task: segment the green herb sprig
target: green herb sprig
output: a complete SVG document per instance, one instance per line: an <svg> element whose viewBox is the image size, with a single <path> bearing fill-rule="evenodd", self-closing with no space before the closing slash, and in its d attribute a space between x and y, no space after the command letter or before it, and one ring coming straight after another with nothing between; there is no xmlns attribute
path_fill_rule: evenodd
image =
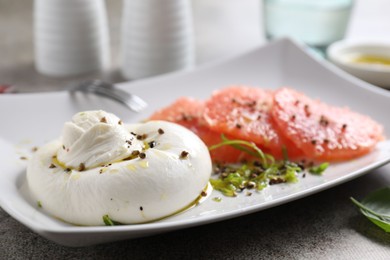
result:
<svg viewBox="0 0 390 260"><path fill-rule="evenodd" d="M103 218L103 221L106 226L111 226L122 225L122 223L112 220L108 215L105 215L101 218Z"/></svg>
<svg viewBox="0 0 390 260"><path fill-rule="evenodd" d="M387 187L380 189L373 192L366 197L360 202L352 197L350 198L355 205L359 208L362 214L366 216L369 220L382 229L386 232L390 232L390 187Z"/></svg>
<svg viewBox="0 0 390 260"><path fill-rule="evenodd" d="M253 157L254 161L250 163L217 165L215 171L213 171L221 176L217 179L211 179L210 182L215 189L221 191L226 196L234 197L239 192L245 189L250 189L261 190L269 185L280 183L293 183L298 181L297 174L303 171L303 168L294 162L288 161L287 157L282 161L275 161L274 157L265 153L252 142L241 140L231 140L222 135L221 137L222 141L215 145L209 147L209 151L228 145L245 152Z"/></svg>

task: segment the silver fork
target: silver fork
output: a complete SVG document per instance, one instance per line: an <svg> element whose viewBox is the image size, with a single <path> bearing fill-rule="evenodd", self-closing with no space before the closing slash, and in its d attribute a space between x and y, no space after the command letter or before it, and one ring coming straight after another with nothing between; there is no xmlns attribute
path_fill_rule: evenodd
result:
<svg viewBox="0 0 390 260"><path fill-rule="evenodd" d="M73 87L71 87L70 92L72 93L76 92L91 93L105 97L111 99L120 103L128 108L133 111L139 112L147 107L147 103L144 100L137 96L117 88L113 84L98 80L86 80Z"/></svg>

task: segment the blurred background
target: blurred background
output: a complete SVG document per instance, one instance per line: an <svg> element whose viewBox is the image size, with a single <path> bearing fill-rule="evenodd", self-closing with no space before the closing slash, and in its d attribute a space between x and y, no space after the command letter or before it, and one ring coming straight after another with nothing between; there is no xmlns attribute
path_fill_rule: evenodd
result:
<svg viewBox="0 0 390 260"><path fill-rule="evenodd" d="M263 2L259 0L191 0L194 26L195 65L197 66L238 54L265 43L263 23ZM53 91L63 89L71 79L50 77L39 74L34 67L34 52L33 7L34 1L10 0L0 0L0 85L12 85L20 92L43 91ZM353 7L350 21L345 37L349 39L378 39L382 41L390 39L390 18L386 10L390 10L390 1L382 0L356 0ZM119 82L127 80L121 76L119 72L121 53L120 49L121 33L122 10L123 4L122 0L110 0L106 2L110 40L111 64L107 70L74 77L71 80L77 80L89 78L99 78L113 82Z"/></svg>

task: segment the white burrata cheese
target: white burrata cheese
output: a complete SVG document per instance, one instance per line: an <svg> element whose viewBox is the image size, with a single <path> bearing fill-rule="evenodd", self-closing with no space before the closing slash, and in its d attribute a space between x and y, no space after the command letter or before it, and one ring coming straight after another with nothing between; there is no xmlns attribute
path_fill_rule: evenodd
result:
<svg viewBox="0 0 390 260"><path fill-rule="evenodd" d="M125 224L149 222L178 212L194 203L206 187L211 173L212 164L207 147L198 137L189 130L179 125L163 121L150 121L143 124L123 124L121 120L114 115L103 111L86 111L77 114L64 125L62 137L49 143L38 149L28 164L27 173L28 185L32 194L45 211L67 222L80 225L104 225L103 216L107 216L112 220Z"/></svg>

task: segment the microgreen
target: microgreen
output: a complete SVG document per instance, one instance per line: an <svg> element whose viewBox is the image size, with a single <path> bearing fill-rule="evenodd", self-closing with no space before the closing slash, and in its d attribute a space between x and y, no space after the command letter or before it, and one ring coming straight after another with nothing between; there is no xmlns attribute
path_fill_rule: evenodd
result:
<svg viewBox="0 0 390 260"><path fill-rule="evenodd" d="M360 202L355 199L351 197L352 202L359 208L362 214L366 216L369 220L382 229L387 232L390 232L390 187L387 187L380 189L373 192L367 196Z"/></svg>
<svg viewBox="0 0 390 260"><path fill-rule="evenodd" d="M321 164L320 165L311 167L309 170L309 172L313 174L320 175L328 168L329 164L329 163L326 162Z"/></svg>
<svg viewBox="0 0 390 260"><path fill-rule="evenodd" d="M222 134L221 137L222 141L220 143L210 146L209 149L211 151L220 147L224 146L229 145L237 149L245 152L261 160L263 165L267 167L269 163L273 164L274 163L274 159L271 155L265 154L262 150L258 148L256 144L252 142L241 140L231 140L226 137Z"/></svg>
<svg viewBox="0 0 390 260"><path fill-rule="evenodd" d="M217 165L215 173L220 175L218 179L211 179L210 182L215 189L221 191L226 196L232 197L244 189L252 189L261 190L269 185L280 183L293 183L298 181L297 174L303 171L296 163L289 161L286 155L284 161L275 161L274 157L265 153L252 142L241 140L231 140L222 135L221 137L222 141L215 145L209 147L209 151L228 145L245 152L254 158L253 162L248 162L241 164L231 164Z"/></svg>
<svg viewBox="0 0 390 260"><path fill-rule="evenodd" d="M106 226L111 226L122 225L121 223L113 220L107 215L104 215L103 217L103 221Z"/></svg>

